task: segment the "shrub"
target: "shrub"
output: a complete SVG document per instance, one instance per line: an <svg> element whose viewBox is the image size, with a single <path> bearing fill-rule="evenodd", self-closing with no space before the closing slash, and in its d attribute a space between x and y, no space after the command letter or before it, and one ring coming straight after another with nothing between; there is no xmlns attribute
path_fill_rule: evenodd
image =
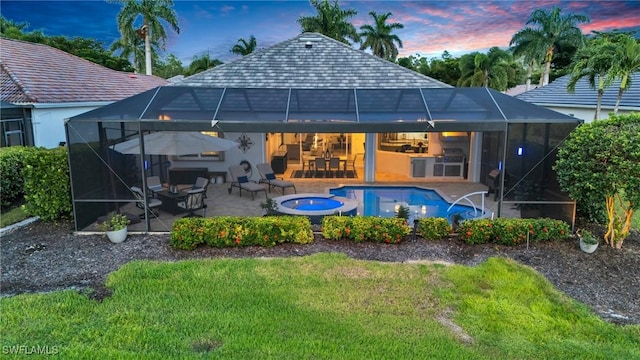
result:
<svg viewBox="0 0 640 360"><path fill-rule="evenodd" d="M14 204L23 198L24 194L24 178L23 174L24 162L24 158L28 152L36 151L38 149L31 147L14 146L8 147L0 148L0 198L2 208L8 207Z"/></svg>
<svg viewBox="0 0 640 360"><path fill-rule="evenodd" d="M174 247L182 249L193 249L202 244L206 244L213 247L231 247L256 245L265 246L273 246L279 243L287 242L305 244L313 241L313 236L309 219L305 217L293 216L278 216L276 217L226 217L204 218L183 218L175 221L170 235L170 244Z"/></svg>
<svg viewBox="0 0 640 360"><path fill-rule="evenodd" d="M411 232L405 220L401 218L385 218L369 216L357 216L353 217L341 216L324 216L322 224L324 238L335 240L342 239L349 239L357 242L368 241L373 242L400 243L404 236L408 235Z"/></svg>
<svg viewBox="0 0 640 360"><path fill-rule="evenodd" d="M68 160L66 146L53 149L38 148L33 151L25 152L23 174L24 178L25 208L31 214L39 216L42 220L49 221L65 218L70 218L72 209Z"/></svg>
<svg viewBox="0 0 640 360"><path fill-rule="evenodd" d="M423 238L431 240L439 240L444 238L450 235L452 231L452 227L449 223L446 218L420 218L419 221L419 225L418 232Z"/></svg>
<svg viewBox="0 0 640 360"><path fill-rule="evenodd" d="M479 244L491 242L511 246L520 244L526 241L528 235L529 241L562 240L568 239L570 232L568 224L560 220L546 218L534 219L517 219L499 218L494 220L485 219L471 220L467 220L461 223L458 229L458 233L463 240L469 244Z"/></svg>
<svg viewBox="0 0 640 360"><path fill-rule="evenodd" d="M498 243L504 245L513 246L525 242L530 234L530 229L531 219L517 219L499 218L494 221L492 229L492 238Z"/></svg>
<svg viewBox="0 0 640 360"><path fill-rule="evenodd" d="M466 220L459 224L458 230L457 230L462 240L469 244L480 244L487 243L493 241L493 221L488 219L480 219L476 220Z"/></svg>

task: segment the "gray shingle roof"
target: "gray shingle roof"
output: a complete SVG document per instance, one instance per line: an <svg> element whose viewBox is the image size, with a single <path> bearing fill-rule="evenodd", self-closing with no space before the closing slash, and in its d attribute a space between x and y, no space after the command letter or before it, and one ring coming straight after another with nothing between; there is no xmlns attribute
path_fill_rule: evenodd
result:
<svg viewBox="0 0 640 360"><path fill-rule="evenodd" d="M589 82L586 78L580 79L576 85L575 92L571 93L567 90L567 86L570 76L566 75L557 79L548 85L517 95L516 98L539 105L548 106L552 105L584 107L591 107L595 108L597 101L597 91L590 88ZM640 110L640 73L635 73L632 77L631 88L624 92L620 105L621 109ZM606 107L613 108L617 98L620 81L619 79L606 89L602 101L602 106Z"/></svg>
<svg viewBox="0 0 640 360"><path fill-rule="evenodd" d="M102 66L52 47L46 45L0 38L0 71L1 83L0 100L14 103L52 103L116 101L142 92L158 86L166 85L167 81L159 77L134 74L112 70Z"/></svg>
<svg viewBox="0 0 640 360"><path fill-rule="evenodd" d="M234 61L197 74L175 83L174 85L241 88L331 88L335 89L354 88L434 88L451 87L449 85L351 47L318 33L304 33L291 39L258 51Z"/></svg>

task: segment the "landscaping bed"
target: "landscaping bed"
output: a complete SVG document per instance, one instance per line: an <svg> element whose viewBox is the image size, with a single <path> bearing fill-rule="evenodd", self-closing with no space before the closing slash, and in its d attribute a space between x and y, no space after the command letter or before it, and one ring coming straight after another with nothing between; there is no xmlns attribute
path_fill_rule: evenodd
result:
<svg viewBox="0 0 640 360"><path fill-rule="evenodd" d="M37 222L1 237L2 252L0 288L3 296L26 292L49 291L73 288L78 289L93 289L92 296L99 299L110 294L104 284L107 275L129 261L140 259L171 261L194 258L229 257L277 257L300 256L322 252L341 252L358 259L394 262L433 261L473 266L492 256L508 257L537 270L562 291L577 300L588 305L606 321L623 324L640 324L640 265L640 234L633 231L620 250L615 250L603 244L592 255L580 252L577 239L564 242L535 242L528 247L524 244L513 247L493 244L468 245L455 238L438 241L412 240L408 235L400 244L393 244L326 240L317 233L313 243L304 245L287 243L271 247L252 246L235 248L216 248L203 246L191 251L178 250L169 246L169 235L130 235L124 243L113 244L103 235L73 235L70 224L53 225L41 222Z"/></svg>

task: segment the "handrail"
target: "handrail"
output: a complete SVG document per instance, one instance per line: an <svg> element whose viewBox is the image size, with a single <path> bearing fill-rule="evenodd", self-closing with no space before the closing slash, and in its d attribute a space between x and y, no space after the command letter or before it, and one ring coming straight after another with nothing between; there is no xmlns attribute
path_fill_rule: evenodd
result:
<svg viewBox="0 0 640 360"><path fill-rule="evenodd" d="M482 199L481 206L482 212L484 215L485 209L485 196L489 192L485 190L486 191L480 191L469 193L459 198L451 204L447 210L447 212L449 212L453 206L460 202L460 201L465 200L473 207L474 211L474 217L477 217L477 211L478 213L477 206L468 198L473 195L477 195L481 194L482 195Z"/></svg>

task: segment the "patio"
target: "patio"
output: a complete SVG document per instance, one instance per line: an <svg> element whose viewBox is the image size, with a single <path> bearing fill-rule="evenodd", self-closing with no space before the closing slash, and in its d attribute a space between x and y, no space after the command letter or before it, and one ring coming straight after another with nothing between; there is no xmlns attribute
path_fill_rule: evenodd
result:
<svg viewBox="0 0 640 360"><path fill-rule="evenodd" d="M238 190L234 188L230 195L228 191L230 183L211 183L207 191L208 197L204 200L207 205L206 217L223 216L262 216L263 211L260 205L266 199L260 192L252 202L250 194L238 195ZM473 192L487 190L487 185L462 181L433 182L413 181L407 178L403 179L393 174L379 174L384 180L378 181L373 184L366 183L366 185L403 185L418 186L428 188L437 188L444 194L448 196L448 201L454 201L461 196ZM361 179L291 179L291 174L296 168L287 171L284 178L295 182L298 193L327 193L329 188L345 185L360 185L365 184ZM172 225L175 220L183 217L185 213L178 214L174 216L169 212L158 210L159 217L151 217L152 228L158 231L170 231ZM141 214L142 210L137 208L133 202L124 206L121 211L135 215ZM493 201L493 196L485 197L485 206L489 211L497 212L497 202ZM129 225L129 231L134 232L145 232L145 221L143 220L139 223ZM512 217L519 217L519 210L503 209L503 216ZM267 194L270 198L282 195L278 190ZM473 200L480 205L479 200L476 196ZM195 214L202 214L201 210Z"/></svg>

